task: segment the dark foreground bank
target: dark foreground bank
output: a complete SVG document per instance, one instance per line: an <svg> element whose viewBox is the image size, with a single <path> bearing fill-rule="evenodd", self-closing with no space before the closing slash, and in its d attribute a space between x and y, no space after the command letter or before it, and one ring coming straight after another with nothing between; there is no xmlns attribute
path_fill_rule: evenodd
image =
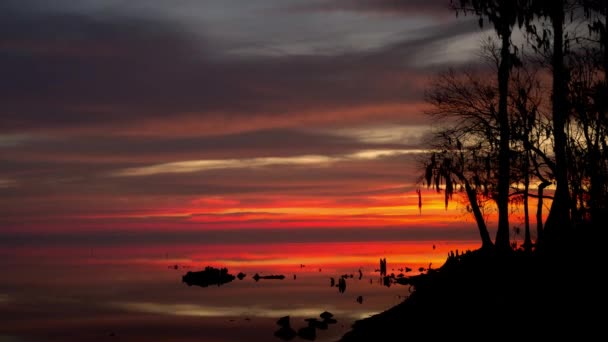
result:
<svg viewBox="0 0 608 342"><path fill-rule="evenodd" d="M490 341L512 339L522 340L573 337L577 340L591 340L604 339L607 335L602 318L606 312L603 275L606 269L603 262L603 243L597 239L588 239L584 236L567 238L544 250L528 252L521 250L500 253L494 250L478 250L448 259L441 268L410 280L415 289L404 302L382 313L356 322L351 331L344 335L340 341L424 340L451 339L482 339Z"/></svg>

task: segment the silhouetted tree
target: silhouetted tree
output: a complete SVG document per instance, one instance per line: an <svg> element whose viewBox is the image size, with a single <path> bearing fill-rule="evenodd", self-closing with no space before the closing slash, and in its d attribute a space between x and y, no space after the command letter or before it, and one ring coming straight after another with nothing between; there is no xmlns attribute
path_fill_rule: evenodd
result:
<svg viewBox="0 0 608 342"><path fill-rule="evenodd" d="M530 228L529 197L536 197L537 245L542 245L544 240L557 241L572 225L587 221L602 222L606 214L608 186L608 122L606 115L608 104L608 62L606 24L607 2L596 0L528 0L506 1L461 0L451 6L458 13L478 15L480 26L487 20L492 24L499 39L498 47L486 49L493 64L494 78L483 78L487 71L457 73L452 70L439 75L426 94L426 100L434 106L428 113L447 125L437 132L433 153L425 165L425 184L444 193L446 206L455 191L463 191L469 202L468 208L474 215L479 229L483 247L492 246L483 213L483 203L490 198L496 202L499 222L495 243L501 249L509 249L509 200L524 204L524 249L532 250L532 236ZM527 42L541 58L539 64L532 65L510 41L516 25L527 32ZM546 198L553 199L547 221L543 224L543 203ZM551 92L544 91L542 82L545 71L549 71ZM580 29L581 23L589 25L589 34L585 36ZM578 27L566 30L566 23L577 20ZM545 189L555 183L552 197L545 194ZM530 191L536 187L537 193Z"/></svg>
<svg viewBox="0 0 608 342"><path fill-rule="evenodd" d="M553 178L555 163L546 152L544 147L552 140L551 123L539 109L543 106L541 101L546 100L540 85L531 85L537 81L533 79L519 79L520 74L518 73L514 92L518 95L513 98L515 117L513 126L514 138L521 146L515 155L519 157L519 165L520 174L514 173L516 178L523 178L524 189L521 193L524 198L535 197L537 201L536 220L536 230L537 242L542 239L543 231L543 207L545 198L554 198L544 194L544 189L553 183L548 180ZM528 249L530 245L529 223L525 223L525 229L524 248ZM526 183L531 182L536 179L537 194L531 193L529 187ZM525 212L525 220L528 221L529 213ZM517 187L515 194L521 191Z"/></svg>
<svg viewBox="0 0 608 342"><path fill-rule="evenodd" d="M426 94L426 99L433 107L427 113L435 118L435 122L449 123L436 134L434 150L429 163L425 163L425 177L427 186L444 191L446 205L452 194L459 186L465 193L469 202L468 209L474 214L482 239L483 246L491 245L482 211L484 200L491 199L496 201L498 190L496 185L500 176L497 172L496 160L499 148L497 106L498 85L490 78L484 77L489 71L464 71L459 73L449 69L435 78ZM537 219L537 237L542 234L542 220L543 190L550 184L546 178L551 176L554 163L540 147L546 145L551 133L548 119L540 112L545 94L538 79L535 65L520 63L512 72L512 78L508 94L508 110L510 125L511 162L513 166L508 179L515 189L508 195L523 197L525 229L524 247L529 250L532 246L527 199L531 196L538 198ZM497 48L490 43L483 46L483 56L490 62L491 70L496 70L501 62ZM529 187L533 180L539 188L538 195L531 194Z"/></svg>
<svg viewBox="0 0 608 342"><path fill-rule="evenodd" d="M496 95L496 87L483 82L471 72L464 72L458 75L453 69L437 76L426 94L426 100L434 106L427 113L441 122L448 122L452 125L436 133L435 151L426 165L424 178L428 187L444 192L446 207L449 200L458 187L464 191L469 203L468 208L473 214L479 230L483 248L492 247L493 243L489 235L480 203L492 197L495 192L496 176L494 162L499 144L497 140Z"/></svg>
<svg viewBox="0 0 608 342"><path fill-rule="evenodd" d="M541 171L532 167L532 158L537 158L536 154L528 147L534 143L539 144L534 139L533 131L539 127L540 117L539 111L542 104L542 91L534 68L522 65L521 67L515 69L512 76L513 80L509 95L509 106L511 117L512 146L511 148L514 152L513 158L516 166L513 170L512 174L515 180L520 180L523 185L523 190L519 192L519 181L518 181L515 194L521 193L524 210L524 241L523 246L525 250L530 251L533 245L530 231L529 208L530 186L533 176ZM542 210L540 219L542 222Z"/></svg>
<svg viewBox="0 0 608 342"><path fill-rule="evenodd" d="M585 15L589 20L589 25L590 35L595 37L601 52L601 61L604 73L604 79L608 81L608 35L607 28L608 2L604 0L581 0Z"/></svg>
<svg viewBox="0 0 608 342"><path fill-rule="evenodd" d="M608 221L608 176L606 132L608 125L607 113L608 109L608 74L608 35L607 28L608 2L604 0L581 0L585 15L589 22L590 40L595 43L594 49L599 53L592 55L598 60L594 63L585 63L585 65L596 65L603 70L603 80L596 80L589 92L592 111L586 111L584 117L595 123L596 129L595 135L597 139L591 143L591 161L595 162L590 168L590 181L589 198L590 220L597 226L602 223Z"/></svg>
<svg viewBox="0 0 608 342"><path fill-rule="evenodd" d="M597 56L595 49L585 49L573 55L570 66L571 74L568 86L569 101L572 108L572 121L568 130L570 137L568 141L569 173L569 179L571 186L572 207L573 221L579 224L586 221L602 222L601 213L605 210L606 176L608 174L606 152L608 129L605 118L606 97L608 93L605 87L604 79L598 69Z"/></svg>
<svg viewBox="0 0 608 342"><path fill-rule="evenodd" d="M566 228L570 226L571 220L570 211L570 198L568 186L568 163L566 150L567 146L566 121L568 117L567 90L567 82L568 74L564 61L568 46L568 41L564 39L564 28L566 21L566 13L572 9L572 3L568 0L531 0L530 10L527 14L527 30L535 37L536 48L551 52L552 90L553 150L555 158L554 174L556 182L556 188L550 211L545 226L547 238L552 237L562 236ZM542 26L540 32L534 21L539 18L549 21L550 29Z"/></svg>
<svg viewBox="0 0 608 342"><path fill-rule="evenodd" d="M458 11L468 13L472 12L479 16L479 24L483 27L484 17L492 24L501 42L500 51L500 62L497 75L498 85L498 122L499 134L498 165L497 203L498 213L498 226L496 238L496 247L506 250L510 249L509 226L509 211L508 207L509 195L510 151L510 133L507 103L510 73L513 65L517 60L512 49L511 36L516 23L521 27L524 23L525 15L528 1L522 0L459 0L460 6L454 7Z"/></svg>

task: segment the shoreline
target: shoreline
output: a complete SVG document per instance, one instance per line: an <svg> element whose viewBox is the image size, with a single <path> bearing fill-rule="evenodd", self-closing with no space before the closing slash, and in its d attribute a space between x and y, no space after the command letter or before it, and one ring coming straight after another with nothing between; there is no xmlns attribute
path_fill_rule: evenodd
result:
<svg viewBox="0 0 608 342"><path fill-rule="evenodd" d="M401 303L378 314L355 322L350 331L343 335L339 342L388 340L398 336L409 339L424 338L501 339L510 338L517 339L559 337L564 334L596 340L603 323L599 319L605 307L598 303L602 294L599 249L586 245L578 245L577 249L555 249L543 253L518 250L505 253L479 249L463 255L457 259L448 258L443 266L432 272L411 278L414 291Z"/></svg>

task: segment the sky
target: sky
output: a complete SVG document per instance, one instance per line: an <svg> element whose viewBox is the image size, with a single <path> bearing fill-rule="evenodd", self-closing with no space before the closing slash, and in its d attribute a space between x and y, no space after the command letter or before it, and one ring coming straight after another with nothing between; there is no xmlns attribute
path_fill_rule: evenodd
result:
<svg viewBox="0 0 608 342"><path fill-rule="evenodd" d="M2 0L0 8L0 244L49 243L153 243L157 241L196 242L291 242L393 240L476 239L476 228L463 209L452 203L446 212L442 197L423 190L423 209L419 213L417 193L421 159L434 124L425 114L424 90L434 74L445 69L475 63L478 43L489 32L480 30L474 17L457 18L448 8L449 0L402 1L388 0L216 0Z"/></svg>

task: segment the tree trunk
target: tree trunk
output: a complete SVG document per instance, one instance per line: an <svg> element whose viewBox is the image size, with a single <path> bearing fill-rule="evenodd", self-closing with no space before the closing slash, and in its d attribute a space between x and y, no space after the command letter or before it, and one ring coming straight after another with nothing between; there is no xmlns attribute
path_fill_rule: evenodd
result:
<svg viewBox="0 0 608 342"><path fill-rule="evenodd" d="M547 186L551 184L551 183L544 181L539 185L538 190L538 194L537 211L536 215L537 227L537 236L536 245L542 244L544 238L543 229L542 210L543 212L543 194L544 190Z"/></svg>
<svg viewBox="0 0 608 342"><path fill-rule="evenodd" d="M466 179L462 178L461 179L464 183L466 192L477 224L482 242L482 248L484 249L491 248L493 245L482 214L479 205L477 201L477 195L475 191L471 187L469 183Z"/></svg>
<svg viewBox="0 0 608 342"><path fill-rule="evenodd" d="M501 59L498 72L499 98L498 117L500 136L498 162L499 162L497 191L498 223L498 228L496 236L496 247L502 250L506 250L510 249L508 206L510 177L510 134L507 104L508 90L511 62L510 42L511 30L506 22L501 29L501 37L502 41L501 52Z"/></svg>
<svg viewBox="0 0 608 342"><path fill-rule="evenodd" d="M564 63L564 50L563 35L564 15L563 2L559 0L559 4L555 4L551 18L554 36L552 61L553 75L553 97L552 95L554 142L555 167L556 188L554 197L545 226L545 238L548 243L558 238L561 238L571 223L570 212L568 183L566 150L567 138L565 131L565 126L567 117L565 80L566 82Z"/></svg>
<svg viewBox="0 0 608 342"><path fill-rule="evenodd" d="M529 210L528 203L529 195L528 197L529 185L530 182L529 177L529 162L530 154L529 150L525 152L524 175L524 192L523 197L525 233L524 241L523 246L525 251L532 251L532 243L530 233ZM526 131L526 140L528 134Z"/></svg>
<svg viewBox="0 0 608 342"><path fill-rule="evenodd" d="M604 181L602 175L604 171L604 161L601 157L599 135L602 133L600 121L598 120L594 134L595 136L590 155L591 155L590 160L591 163L589 171L590 175L590 183L589 198L590 220L592 224L597 226L598 223L602 222L600 219L602 207L601 208L602 199L602 195L604 187Z"/></svg>

